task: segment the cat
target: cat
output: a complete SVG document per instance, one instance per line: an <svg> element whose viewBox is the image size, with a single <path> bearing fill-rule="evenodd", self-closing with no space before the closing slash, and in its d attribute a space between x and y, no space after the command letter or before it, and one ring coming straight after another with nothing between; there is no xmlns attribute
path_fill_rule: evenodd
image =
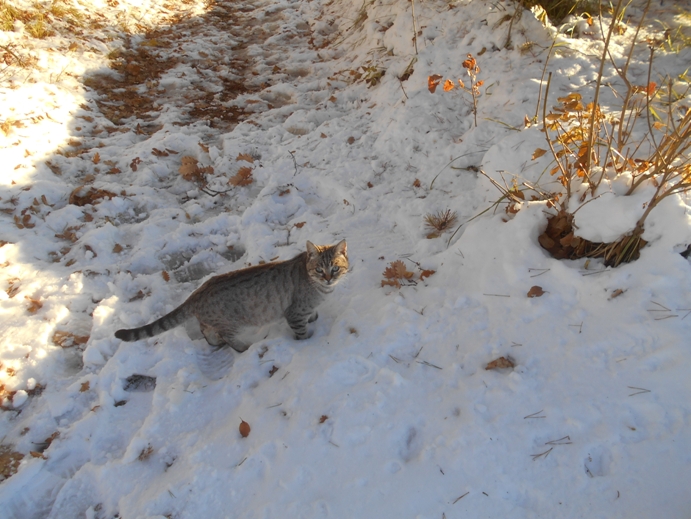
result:
<svg viewBox="0 0 691 519"><path fill-rule="evenodd" d="M306 241L306 251L289 260L258 265L212 277L188 297L186 301L169 313L155 321L139 328L118 330L114 333L116 338L130 342L157 335L180 325L192 317L196 317L205 338L214 351L229 347L241 354L252 345L239 341L238 336L245 329L267 324L285 317L297 340L309 339L307 325L318 318L316 308L346 274L349 266L346 241L342 240L336 244L329 246L318 246ZM230 362L227 354L225 362ZM206 359L207 363L216 361Z"/></svg>

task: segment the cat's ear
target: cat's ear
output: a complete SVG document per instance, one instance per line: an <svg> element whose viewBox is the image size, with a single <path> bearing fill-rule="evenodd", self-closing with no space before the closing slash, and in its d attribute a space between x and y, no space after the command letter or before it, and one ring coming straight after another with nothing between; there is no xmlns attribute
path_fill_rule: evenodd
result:
<svg viewBox="0 0 691 519"><path fill-rule="evenodd" d="M347 256L347 248L346 239L342 240L334 246L335 251L337 254L341 254L345 256Z"/></svg>
<svg viewBox="0 0 691 519"><path fill-rule="evenodd" d="M314 244L310 241L308 240L306 243L306 247L309 257L313 257L318 255L318 250Z"/></svg>

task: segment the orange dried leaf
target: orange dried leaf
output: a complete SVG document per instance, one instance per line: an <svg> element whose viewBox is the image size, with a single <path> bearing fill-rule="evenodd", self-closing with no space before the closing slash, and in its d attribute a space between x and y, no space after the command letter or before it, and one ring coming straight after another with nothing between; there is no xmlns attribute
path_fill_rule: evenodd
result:
<svg viewBox="0 0 691 519"><path fill-rule="evenodd" d="M401 288L400 282L398 280L394 279L392 280L383 280L381 281L381 285L382 287L387 286L393 286L397 288Z"/></svg>
<svg viewBox="0 0 691 519"><path fill-rule="evenodd" d="M252 171L251 167L244 166L240 168L236 174L230 178L228 183L234 186L247 186L253 182Z"/></svg>
<svg viewBox="0 0 691 519"><path fill-rule="evenodd" d="M165 281L168 282L170 281L170 276L168 272L164 270L163 272L162 270L162 276Z"/></svg>
<svg viewBox="0 0 691 519"><path fill-rule="evenodd" d="M294 228L295 227L299 229L303 227L306 223L306 222L302 221L304 222L299 222L294 224Z"/></svg>
<svg viewBox="0 0 691 519"><path fill-rule="evenodd" d="M527 296L530 298L538 297L542 296L545 292L540 286L534 286L528 291Z"/></svg>
<svg viewBox="0 0 691 519"><path fill-rule="evenodd" d="M430 93L435 93L436 89L440 82L443 76L442 76L438 74L435 74L428 76L428 89Z"/></svg>
<svg viewBox="0 0 691 519"><path fill-rule="evenodd" d="M85 392L89 390L90 388L90 382L88 381L84 381L80 386L80 392Z"/></svg>
<svg viewBox="0 0 691 519"><path fill-rule="evenodd" d="M36 313L41 307L42 309L43 303L39 300L41 299L34 299L28 296L24 297L29 301L29 305L27 309L30 313Z"/></svg>
<svg viewBox="0 0 691 519"><path fill-rule="evenodd" d="M453 82L449 79L448 79L444 82L443 89L446 92L453 90L455 86Z"/></svg>
<svg viewBox="0 0 691 519"><path fill-rule="evenodd" d="M328 416L326 415L322 415L319 420L320 425L321 424L328 420Z"/></svg>
<svg viewBox="0 0 691 519"><path fill-rule="evenodd" d="M248 154L242 153L236 157L236 161L243 161L251 163L254 163L254 157Z"/></svg>
<svg viewBox="0 0 691 519"><path fill-rule="evenodd" d="M100 161L100 155L97 151L93 156L92 161L94 164L98 164Z"/></svg>
<svg viewBox="0 0 691 519"><path fill-rule="evenodd" d="M430 276L432 275L437 271L433 270L422 270L419 278L420 280L424 280L425 278Z"/></svg>
<svg viewBox="0 0 691 519"><path fill-rule="evenodd" d="M404 262L400 260L396 260L391 262L385 270L383 274L385 278L390 279L409 279L413 277L414 273L407 271Z"/></svg>
<svg viewBox="0 0 691 519"><path fill-rule="evenodd" d="M239 427L239 431L242 437L245 438L249 436L251 429L250 425L248 423L243 420L240 424Z"/></svg>
<svg viewBox="0 0 691 519"><path fill-rule="evenodd" d="M547 150L539 148L537 148L534 152L531 158L533 160L534 160L546 154L547 152Z"/></svg>
<svg viewBox="0 0 691 519"><path fill-rule="evenodd" d="M485 369L487 370L511 368L515 367L515 364L510 357L504 357L502 356L488 363Z"/></svg>

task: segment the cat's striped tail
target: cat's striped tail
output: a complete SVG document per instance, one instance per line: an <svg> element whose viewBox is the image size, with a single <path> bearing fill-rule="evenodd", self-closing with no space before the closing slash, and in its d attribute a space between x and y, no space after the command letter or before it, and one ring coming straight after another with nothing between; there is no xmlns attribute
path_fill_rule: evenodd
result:
<svg viewBox="0 0 691 519"><path fill-rule="evenodd" d="M144 326L132 329L121 329L115 332L115 337L124 341L131 342L157 335L180 325L186 321L191 316L184 304L155 321Z"/></svg>

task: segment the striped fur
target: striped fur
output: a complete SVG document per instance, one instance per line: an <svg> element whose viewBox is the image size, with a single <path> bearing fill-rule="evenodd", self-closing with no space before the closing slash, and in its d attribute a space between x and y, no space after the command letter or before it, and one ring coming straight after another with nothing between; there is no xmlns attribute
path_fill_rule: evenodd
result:
<svg viewBox="0 0 691 519"><path fill-rule="evenodd" d="M299 340L308 338L307 324L317 319L316 307L345 275L348 269L347 246L344 239L333 246L317 246L308 241L306 251L289 260L254 266L214 277L208 280L181 305L168 314L153 322L139 328L118 330L114 336L125 341L134 341L153 336L183 324L189 318L196 317L208 344L217 347L228 346L239 352L245 351L250 345L239 342L236 338L244 328L263 325L284 317L293 331L295 338Z"/></svg>

